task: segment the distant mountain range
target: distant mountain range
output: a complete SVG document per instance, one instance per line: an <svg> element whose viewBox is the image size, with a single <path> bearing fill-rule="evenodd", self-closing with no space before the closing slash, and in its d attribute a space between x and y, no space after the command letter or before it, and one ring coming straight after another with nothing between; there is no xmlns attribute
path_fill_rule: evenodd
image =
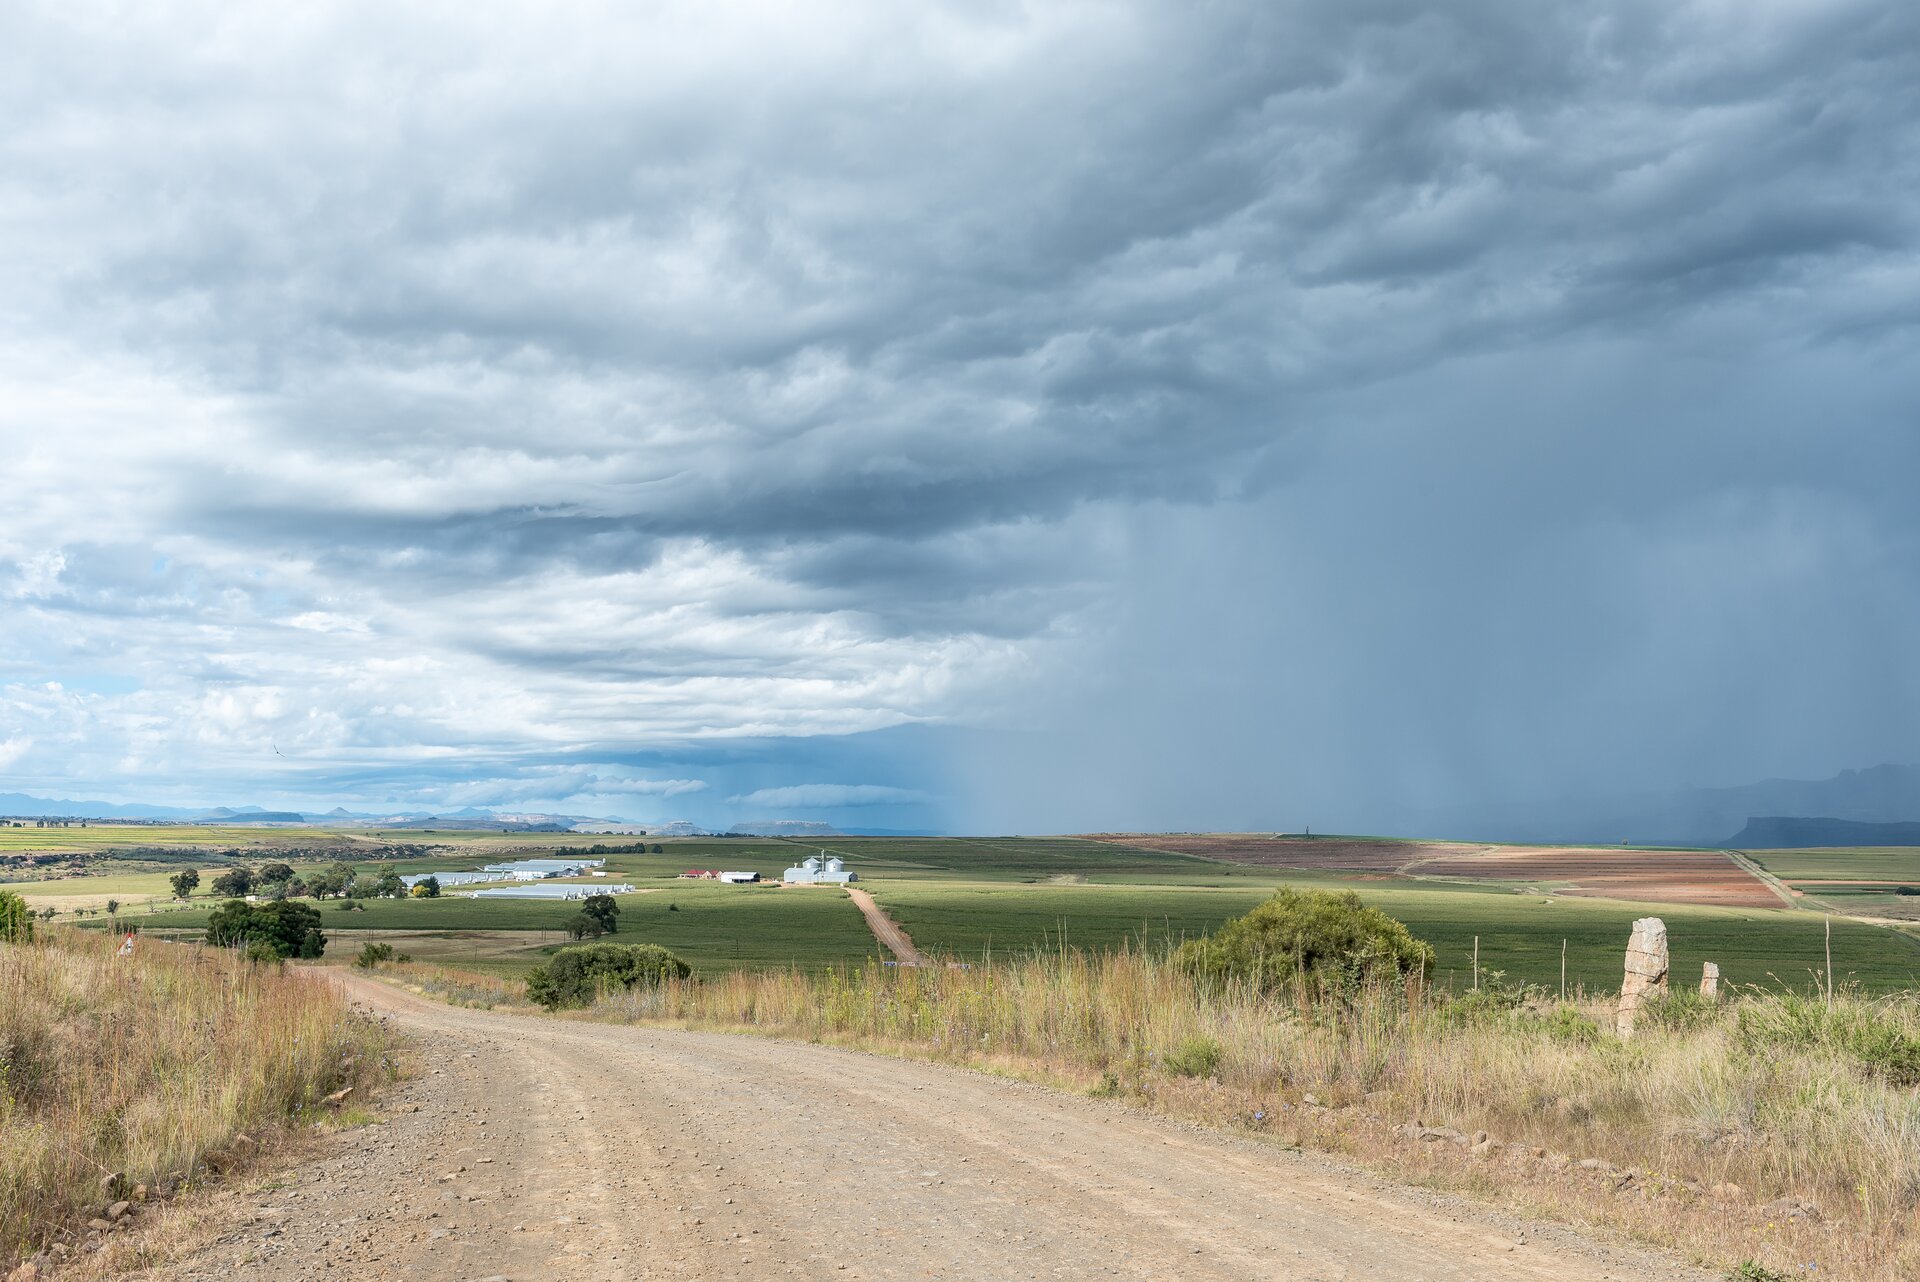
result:
<svg viewBox="0 0 1920 1282"><path fill-rule="evenodd" d="M1737 849L1783 849L1832 846L1920 846L1920 822L1864 822L1832 818L1775 816L1753 818L1725 844Z"/></svg>
<svg viewBox="0 0 1920 1282"><path fill-rule="evenodd" d="M685 820L637 823L615 818L532 812L499 811L470 806L450 811L354 812L338 806L322 813L272 810L250 805L202 809L39 797L18 793L0 793L0 816L15 818L52 818L276 826L308 825L426 831L566 832L674 837L716 835L714 831ZM830 825L813 821L776 819L736 824L720 836L828 836L849 835ZM928 836L934 833L863 830L866 836Z"/></svg>
<svg viewBox="0 0 1920 1282"><path fill-rule="evenodd" d="M1920 822L1920 765L1885 764L1841 773L1823 780L1770 779L1742 786L1522 804L1481 806L1433 812L1401 825L1406 835L1469 840L1571 844L1593 843L1722 847L1752 844L1742 839L1749 821L1758 817L1808 817L1865 824ZM1822 841L1812 844L1854 844Z"/></svg>

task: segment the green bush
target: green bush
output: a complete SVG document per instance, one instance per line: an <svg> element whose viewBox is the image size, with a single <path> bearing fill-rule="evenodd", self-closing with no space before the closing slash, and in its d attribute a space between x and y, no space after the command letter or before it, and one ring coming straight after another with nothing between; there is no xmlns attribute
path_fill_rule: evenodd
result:
<svg viewBox="0 0 1920 1282"><path fill-rule="evenodd" d="M353 964L358 968L369 969L381 963L394 960L395 952L392 944L368 942L363 947Z"/></svg>
<svg viewBox="0 0 1920 1282"><path fill-rule="evenodd" d="M22 897L15 892L0 891L0 942L17 943L31 942L33 938L33 912Z"/></svg>
<svg viewBox="0 0 1920 1282"><path fill-rule="evenodd" d="M1194 1036L1185 1039L1180 1045L1163 1057L1162 1065L1170 1074L1186 1077L1210 1077L1216 1072L1223 1058L1223 1048L1216 1039L1205 1036Z"/></svg>
<svg viewBox="0 0 1920 1282"><path fill-rule="evenodd" d="M606 992L659 983L669 979L689 977L692 968L674 954L656 945L599 943L560 949L549 963L532 971L527 978L528 998L550 1009L585 1006Z"/></svg>
<svg viewBox="0 0 1920 1282"><path fill-rule="evenodd" d="M1348 990L1367 983L1429 975L1433 964L1433 948L1413 937L1404 925L1377 909L1366 906L1355 892L1300 891L1284 888L1245 915L1228 921L1212 936L1184 944L1177 955L1181 966L1203 980L1248 979L1267 991L1303 981L1322 992Z"/></svg>
<svg viewBox="0 0 1920 1282"><path fill-rule="evenodd" d="M1702 997L1696 990L1680 990L1641 1004L1637 1016L1638 1025L1643 1028L1657 1028L1676 1033L1690 1032L1711 1024L1721 1018L1726 1008L1719 1003Z"/></svg>
<svg viewBox="0 0 1920 1282"><path fill-rule="evenodd" d="M1756 1057L1767 1056L1782 1046L1824 1048L1848 1061L1867 1075L1900 1087L1920 1085L1920 1041L1900 1025L1853 999L1829 1009L1824 1002L1790 993L1763 1001L1741 1003L1736 1012L1736 1037L1745 1052Z"/></svg>

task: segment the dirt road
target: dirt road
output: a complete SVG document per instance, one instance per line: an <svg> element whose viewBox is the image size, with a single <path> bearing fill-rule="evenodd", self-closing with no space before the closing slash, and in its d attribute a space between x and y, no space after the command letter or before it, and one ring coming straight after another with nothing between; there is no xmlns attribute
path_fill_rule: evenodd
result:
<svg viewBox="0 0 1920 1282"><path fill-rule="evenodd" d="M416 1038L430 1067L401 1092L390 1120L339 1136L335 1152L293 1172L286 1185L249 1199L219 1243L152 1276L282 1282L403 1278L416 1282L798 1279L1285 1279L1307 1282L1667 1282L1703 1277L1660 1257L1602 1247L1568 1232L1531 1227L1445 1197L1392 1187L1327 1161L1149 1119L1120 1106L968 1072L751 1037L620 1027L455 1009L353 976L353 996L392 1016Z"/></svg>
<svg viewBox="0 0 1920 1282"><path fill-rule="evenodd" d="M926 958L920 954L907 933L884 912L868 892L849 885L846 889L849 896L860 909L877 941L887 948L902 965L919 966L927 964Z"/></svg>

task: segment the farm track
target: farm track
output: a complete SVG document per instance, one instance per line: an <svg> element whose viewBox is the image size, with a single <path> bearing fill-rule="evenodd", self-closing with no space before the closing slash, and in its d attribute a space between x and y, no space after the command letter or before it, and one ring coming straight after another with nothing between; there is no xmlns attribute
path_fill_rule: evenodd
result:
<svg viewBox="0 0 1920 1282"><path fill-rule="evenodd" d="M859 908L877 941L890 952L903 966L922 966L928 964L927 959L918 950L907 932L889 917L868 892L850 885L845 888L849 896Z"/></svg>
<svg viewBox="0 0 1920 1282"><path fill-rule="evenodd" d="M1293 1279L1309 1282L1684 1282L1706 1276L1655 1253L1609 1247L1567 1230L1527 1224L1450 1197L1394 1186L1327 1160L1152 1119L1121 1106L970 1072L805 1044L451 1008L359 976L342 977L353 997L409 1032L428 1067L399 1093L389 1121L336 1136L333 1151L252 1195L235 1192L216 1205L218 1241L146 1278L300 1282L408 1279L412 1282L600 1282L751 1279Z"/></svg>

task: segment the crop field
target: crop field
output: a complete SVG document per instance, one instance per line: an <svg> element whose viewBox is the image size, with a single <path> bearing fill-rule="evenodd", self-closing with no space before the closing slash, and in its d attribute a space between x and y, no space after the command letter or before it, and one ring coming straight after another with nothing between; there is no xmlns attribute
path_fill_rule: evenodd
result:
<svg viewBox="0 0 1920 1282"><path fill-rule="evenodd" d="M1788 883L1839 881L1861 883L1880 882L1920 885L1920 847L1869 847L1749 851L1743 852L1751 861Z"/></svg>
<svg viewBox="0 0 1920 1282"><path fill-rule="evenodd" d="M1612 847L1583 848L1412 841L1374 838L1311 838L1261 834L1107 835L1099 839L1185 852L1259 867L1344 872L1501 883L1506 887L1658 903L1684 903L1738 907L1770 907L1780 902L1767 885L1718 851Z"/></svg>
<svg viewBox="0 0 1920 1282"><path fill-rule="evenodd" d="M768 878L821 848L841 855L922 949L963 962L1061 946L1108 949L1128 940L1158 946L1197 936L1253 906L1278 887L1353 889L1436 946L1441 983L1470 985L1476 935L1482 969L1557 987L1564 939L1570 986L1615 988L1632 919L1656 913L1670 924L1678 980L1696 977L1701 960L1717 961L1729 982L1804 987L1824 964L1825 912L1834 911L1834 970L1875 992L1920 985L1920 937L1844 918L1920 919L1920 898L1894 895L1896 885L1920 883L1920 850L1767 851L1756 860L1805 895L1802 911L1787 911L1764 885L1713 852L1480 846L1455 843L1263 836L1092 838L679 838L585 837L574 834L356 831L349 837L306 830L269 830L257 858L290 856L300 871L346 857L362 872L463 870L500 859L606 846L606 880L632 882L642 893L622 897L622 937L670 946L703 972L858 961L880 954L855 906L836 890L733 887L677 878L686 868L748 869ZM577 903L447 897L434 900L365 900L352 910L333 900L320 905L326 928L337 935L329 960L349 961L361 938L387 936L403 951L507 974L521 973L559 945ZM149 930L199 930L214 903L206 888L220 861L202 863L202 890L184 906L171 901L166 877L194 860L162 866L100 848L78 873L11 884L36 907L100 909L109 897L121 900L120 921ZM1702 896L1709 883L1720 886L1721 904L1643 899L1647 893ZM249 829L179 829L222 842ZM425 849L398 859L364 857L395 846ZM121 828L150 852L155 828ZM1606 892L1625 877L1630 894Z"/></svg>
<svg viewBox="0 0 1920 1282"><path fill-rule="evenodd" d="M829 890L735 887L704 883L681 883L676 888L620 896L620 941L657 943L673 950L701 971L857 962L881 955L857 908L842 894ZM533 950L565 944L564 924L580 911L578 902L447 897L438 899L364 900L357 911L345 908L350 901L325 901L319 905L325 929L346 939L382 938L393 931L395 946L424 960L433 952L487 969L521 971L545 959ZM143 931L202 930L214 902L197 902L195 907L124 917ZM329 945L329 961L351 961L352 954L337 943ZM422 936L447 935L445 951L425 946Z"/></svg>
<svg viewBox="0 0 1920 1282"><path fill-rule="evenodd" d="M866 886L923 950L971 961L1062 945L1097 949L1139 940L1153 946L1200 935L1260 902L1271 887L1046 886L991 889L968 883L869 882ZM1403 884L1354 886L1366 901L1402 921L1437 950L1437 981L1461 989L1471 984L1475 936L1482 970L1557 988L1562 940L1566 941L1568 985L1617 989L1631 922L1650 911L1644 904L1589 898L1525 896ZM1676 983L1697 980L1703 960L1719 963L1726 983L1805 988L1824 967L1825 921L1817 914L1672 905L1659 910L1669 929ZM1873 992L1920 986L1920 943L1886 929L1836 920L1833 930L1834 971L1842 984L1850 979Z"/></svg>

